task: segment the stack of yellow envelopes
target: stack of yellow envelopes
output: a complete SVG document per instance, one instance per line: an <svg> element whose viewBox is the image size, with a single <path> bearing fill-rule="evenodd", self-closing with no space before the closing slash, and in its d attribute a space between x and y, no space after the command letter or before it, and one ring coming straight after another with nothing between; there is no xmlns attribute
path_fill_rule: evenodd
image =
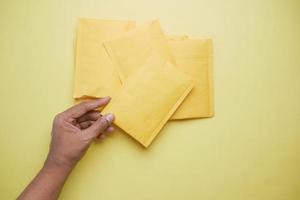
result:
<svg viewBox="0 0 300 200"><path fill-rule="evenodd" d="M166 36L157 20L143 25L137 25L132 21L101 20L91 19L80 19L77 32L75 80L73 97L78 100L108 96L112 97L111 103L103 109L103 113L114 113L116 117L115 124L147 148L168 120L200 118L210 117L214 116L212 76L212 39L194 39L187 36Z"/></svg>

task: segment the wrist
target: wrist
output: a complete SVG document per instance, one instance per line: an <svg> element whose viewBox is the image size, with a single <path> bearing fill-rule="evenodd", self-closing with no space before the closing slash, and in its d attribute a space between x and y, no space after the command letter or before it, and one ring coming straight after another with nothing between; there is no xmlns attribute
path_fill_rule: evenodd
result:
<svg viewBox="0 0 300 200"><path fill-rule="evenodd" d="M44 168L51 169L55 169L67 171L70 171L75 167L76 163L68 162L57 159L53 159L50 157L48 157L45 162L44 164Z"/></svg>

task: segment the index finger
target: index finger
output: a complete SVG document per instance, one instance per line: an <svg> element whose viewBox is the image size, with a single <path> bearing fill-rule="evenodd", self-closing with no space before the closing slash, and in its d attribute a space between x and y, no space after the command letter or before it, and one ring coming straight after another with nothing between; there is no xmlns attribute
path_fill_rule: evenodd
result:
<svg viewBox="0 0 300 200"><path fill-rule="evenodd" d="M68 109L63 113L68 117L72 117L71 118L75 119L90 111L94 110L97 108L104 106L108 104L110 100L110 97L106 97L95 100L87 101L88 102L83 102Z"/></svg>

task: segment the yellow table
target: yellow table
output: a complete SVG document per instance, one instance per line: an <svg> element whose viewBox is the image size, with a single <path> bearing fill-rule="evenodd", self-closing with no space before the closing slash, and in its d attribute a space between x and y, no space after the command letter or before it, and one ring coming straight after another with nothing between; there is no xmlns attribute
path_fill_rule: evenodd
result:
<svg viewBox="0 0 300 200"><path fill-rule="evenodd" d="M144 149L126 135L117 133L105 141L93 145L85 157L74 170L62 191L61 199L72 200L91 200L95 199L116 200L122 199L135 200L179 200L183 199L194 200L300 200L300 18L300 2L296 0L254 0L250 1L228 0L183 0L169 1L156 0L148 1L84 0L47 1L31 0L23 1L12 0L0 3L0 170L0 199L14 199L37 172L42 165L48 150L52 120L55 114L72 105L72 90L74 66L74 42L76 22L79 17L150 20L157 17L168 34L184 34L214 38L214 52L215 104L216 114L214 118L202 120L190 120L168 123L149 149Z"/></svg>

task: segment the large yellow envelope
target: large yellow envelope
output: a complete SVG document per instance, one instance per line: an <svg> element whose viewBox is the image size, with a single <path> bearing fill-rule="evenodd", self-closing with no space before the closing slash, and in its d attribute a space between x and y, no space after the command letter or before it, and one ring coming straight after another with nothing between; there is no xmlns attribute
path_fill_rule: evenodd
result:
<svg viewBox="0 0 300 200"><path fill-rule="evenodd" d="M119 73L120 78L123 83L127 77L138 68L143 65L149 54L153 50L157 51L163 58L173 64L175 64L175 61L171 54L171 51L168 45L168 42L160 26L159 22L156 20L151 22L144 25L138 26L135 30L129 31L126 35L114 40L104 42L104 45L114 64Z"/></svg>
<svg viewBox="0 0 300 200"><path fill-rule="evenodd" d="M169 36L167 41L161 30L157 21L156 21L148 25L141 27L137 30L130 32L127 36L109 41L103 43L114 64L119 73L121 80L125 80L133 72L139 68L146 59L149 52L153 49L159 49L158 53L166 60L176 63L176 67L190 76L195 80L195 87L183 103L170 119L182 119L195 118L212 117L214 113L213 107L212 66L212 40L191 39L187 36Z"/></svg>
<svg viewBox="0 0 300 200"><path fill-rule="evenodd" d="M213 87L212 83L213 79L212 74L212 60L213 56L212 51L212 39L190 39L186 36L169 37L168 41L173 55L176 61L178 68L182 71L191 76L194 81L195 85L192 91L170 119L202 118L205 117L211 117L214 115L213 94Z"/></svg>
<svg viewBox="0 0 300 200"><path fill-rule="evenodd" d="M113 95L114 91L121 86L121 84L112 62L102 44L104 40L112 39L135 27L135 22L129 21L101 20L91 19L80 19L77 32L76 53L76 63L73 98L98 97Z"/></svg>
<svg viewBox="0 0 300 200"><path fill-rule="evenodd" d="M134 72L127 78L122 87L113 97L110 103L106 106L102 112L103 114L110 113L114 113L116 117L115 124L138 141L144 146L147 147L162 128L181 103L191 90L193 86L192 80L186 75L178 70L168 62L162 66L158 54L154 53L149 55L149 57L145 64Z"/></svg>

